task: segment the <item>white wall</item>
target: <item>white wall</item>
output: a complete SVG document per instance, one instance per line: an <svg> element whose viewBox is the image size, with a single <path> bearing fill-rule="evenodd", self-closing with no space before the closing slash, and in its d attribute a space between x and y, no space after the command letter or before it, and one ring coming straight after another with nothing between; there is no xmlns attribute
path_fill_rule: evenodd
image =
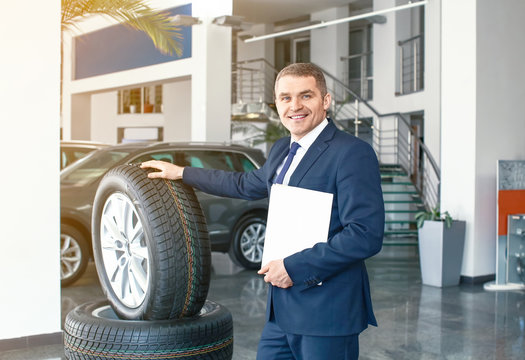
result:
<svg viewBox="0 0 525 360"><path fill-rule="evenodd" d="M496 231L497 216L496 211L496 176L497 160L525 160L525 69L522 62L525 57L525 45L523 38L525 31L525 23L522 18L525 13L525 3L521 0L508 0L496 3L478 0L476 11L477 19L476 30L477 74L476 90L477 94L476 111L477 115L476 134L476 206L475 210L476 224L474 239L478 245L473 251L473 271L482 274L495 272L494 261L483 261L483 259L490 259L495 261Z"/></svg>
<svg viewBox="0 0 525 360"><path fill-rule="evenodd" d="M475 213L475 195L477 190L475 186L476 170L476 64L476 0L467 0L460 2L449 0L442 0L442 121L441 126L442 138L441 161L441 211L449 211L454 218L466 221L466 242L462 274L468 276L475 276L476 272L474 266L475 230L478 225ZM482 259L493 264L494 259ZM483 275L491 273L487 271Z"/></svg>
<svg viewBox="0 0 525 360"><path fill-rule="evenodd" d="M466 243L462 274L471 277L495 274L496 216L496 163L498 159L525 159L525 149L523 138L525 131L525 112L524 95L525 71L522 64L525 48L522 37L525 32L525 25L520 16L525 13L525 3L515 0L495 4L485 1L467 0L460 2L449 0L442 0L443 36L442 51L442 192L441 201L443 210L449 210L454 217L467 221Z"/></svg>
<svg viewBox="0 0 525 360"><path fill-rule="evenodd" d="M9 2L4 5L0 17L0 30L3 56L0 61L0 132L2 136L0 151L4 156L4 164L0 181L0 197L2 201L0 212L1 243L0 260L0 280L2 296L0 310L0 340L43 334L61 332L60 299L59 218L59 129L60 1L43 1L32 0L23 2ZM12 14L23 14L23 24Z"/></svg>
<svg viewBox="0 0 525 360"><path fill-rule="evenodd" d="M348 56L349 46L349 26L347 22L342 24L334 25L323 28L316 29L311 31L310 45L311 51L310 61L315 63L331 74L341 79L345 71L346 62L340 60L340 56ZM349 13L348 5L343 7L331 8L311 14L311 21L328 21L348 17ZM327 84L330 89L330 79L327 79Z"/></svg>
<svg viewBox="0 0 525 360"><path fill-rule="evenodd" d="M75 95L78 96L87 96L91 98L91 106L90 111L93 115L93 120L89 131L91 140L112 144L116 144L118 139L117 129L120 127L164 127L164 141L187 141L191 139L191 98L191 80L187 79L163 84L163 112L143 114L139 113L133 114L117 114L118 92L114 91L91 95Z"/></svg>
<svg viewBox="0 0 525 360"><path fill-rule="evenodd" d="M263 58L271 64L274 64L275 56L274 43L275 45L275 39L271 39L246 43L237 37L237 57L236 61L241 61L257 59ZM274 28L273 24L255 24L249 28L249 30L238 33L242 35L262 36L274 32Z"/></svg>
<svg viewBox="0 0 525 360"><path fill-rule="evenodd" d="M68 128L68 132L70 131L72 139L79 140L91 140L91 96L88 94L76 94L71 96L71 110L73 111L72 120L73 120ZM95 119L99 119L96 116Z"/></svg>
<svg viewBox="0 0 525 360"><path fill-rule="evenodd" d="M191 108L186 105L191 104L191 98L192 94L191 89L191 80L187 79L163 85L163 104L164 120L164 141L186 141L191 138Z"/></svg>

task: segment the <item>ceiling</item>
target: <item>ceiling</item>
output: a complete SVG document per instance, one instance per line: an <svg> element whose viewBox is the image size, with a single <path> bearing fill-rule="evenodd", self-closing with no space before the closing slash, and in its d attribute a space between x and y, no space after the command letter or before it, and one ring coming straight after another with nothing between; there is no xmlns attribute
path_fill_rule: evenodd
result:
<svg viewBox="0 0 525 360"><path fill-rule="evenodd" d="M365 7L372 7L372 0L282 0L233 0L233 15L244 17L244 21L251 23L273 23L289 19L297 18L324 9L343 6L350 4L354 7L358 8Z"/></svg>

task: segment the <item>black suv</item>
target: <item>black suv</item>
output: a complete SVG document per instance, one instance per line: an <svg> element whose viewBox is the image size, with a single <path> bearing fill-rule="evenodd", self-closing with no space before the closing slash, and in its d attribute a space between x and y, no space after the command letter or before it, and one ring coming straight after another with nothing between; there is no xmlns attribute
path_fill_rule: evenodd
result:
<svg viewBox="0 0 525 360"><path fill-rule="evenodd" d="M100 180L109 169L117 165L131 163L140 163L151 159L167 161L179 165L233 171L251 171L262 166L265 160L261 151L243 146L205 143L131 143L107 147L95 151L61 171L61 277L63 286L67 286L79 278L85 270L87 264L92 255L91 242L91 218L93 201ZM257 269L260 265L264 243L268 203L267 199L252 201L219 197L196 191L206 219L213 251L228 252L234 263L249 269Z"/></svg>

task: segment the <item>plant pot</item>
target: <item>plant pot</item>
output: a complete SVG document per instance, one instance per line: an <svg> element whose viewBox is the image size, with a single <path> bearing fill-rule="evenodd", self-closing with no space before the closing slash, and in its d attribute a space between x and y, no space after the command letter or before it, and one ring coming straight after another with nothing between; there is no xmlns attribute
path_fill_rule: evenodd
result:
<svg viewBox="0 0 525 360"><path fill-rule="evenodd" d="M152 113L154 108L153 104L149 104L147 103L145 104L144 105L144 113Z"/></svg>
<svg viewBox="0 0 525 360"><path fill-rule="evenodd" d="M429 285L439 287L455 286L459 284L460 279L463 255L465 239L465 233L466 221L453 221L451 227L447 228L444 222L440 221L428 221L427 219L419 230L419 250L422 281L423 285Z"/></svg>

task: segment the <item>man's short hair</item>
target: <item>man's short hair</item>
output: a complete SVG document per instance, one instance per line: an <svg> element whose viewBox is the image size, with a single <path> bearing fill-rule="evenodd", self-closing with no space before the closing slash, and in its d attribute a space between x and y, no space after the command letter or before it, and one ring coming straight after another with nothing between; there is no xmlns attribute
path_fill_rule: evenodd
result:
<svg viewBox="0 0 525 360"><path fill-rule="evenodd" d="M323 72L317 65L310 63L294 63L287 66L280 71L277 76L275 82L276 86L278 82L283 76L307 77L312 76L315 80L318 88L323 98L327 94L327 90L326 81Z"/></svg>

